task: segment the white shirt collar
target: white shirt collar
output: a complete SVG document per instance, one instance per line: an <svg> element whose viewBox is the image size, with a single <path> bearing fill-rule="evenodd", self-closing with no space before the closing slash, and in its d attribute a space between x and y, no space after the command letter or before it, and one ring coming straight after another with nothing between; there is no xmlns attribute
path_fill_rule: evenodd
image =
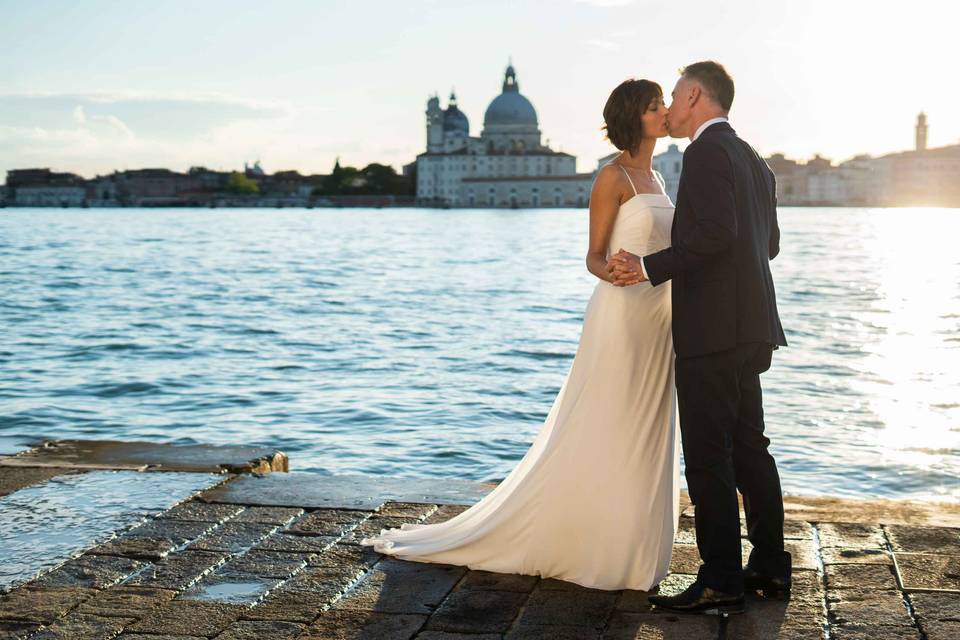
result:
<svg viewBox="0 0 960 640"><path fill-rule="evenodd" d="M701 134L705 129L713 124L720 122L727 122L729 118L725 117L716 117L705 122L701 124L695 132L692 138L691 137L691 142L695 141Z"/></svg>

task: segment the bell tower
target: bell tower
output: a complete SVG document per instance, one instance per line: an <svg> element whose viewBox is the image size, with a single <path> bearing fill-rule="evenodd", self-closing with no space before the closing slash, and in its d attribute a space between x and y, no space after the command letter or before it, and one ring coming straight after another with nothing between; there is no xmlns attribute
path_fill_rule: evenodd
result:
<svg viewBox="0 0 960 640"><path fill-rule="evenodd" d="M427 102L427 151L441 151L443 148L443 112L440 108L440 99L434 94Z"/></svg>
<svg viewBox="0 0 960 640"><path fill-rule="evenodd" d="M916 151L924 151L927 147L927 141L928 129L926 116L922 111L917 118L917 123L915 129L915 147Z"/></svg>

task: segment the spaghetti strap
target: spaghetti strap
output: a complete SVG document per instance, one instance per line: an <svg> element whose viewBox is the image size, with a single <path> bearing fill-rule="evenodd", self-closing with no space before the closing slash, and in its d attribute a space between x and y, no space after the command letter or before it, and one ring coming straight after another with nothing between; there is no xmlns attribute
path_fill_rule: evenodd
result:
<svg viewBox="0 0 960 640"><path fill-rule="evenodd" d="M666 187L665 182L662 176L658 171L654 170L653 172L655 177L663 190L666 191Z"/></svg>
<svg viewBox="0 0 960 640"><path fill-rule="evenodd" d="M617 163L619 167L620 167L627 179L633 191L634 195L638 195L638 193L629 175L624 167L618 163Z"/></svg>

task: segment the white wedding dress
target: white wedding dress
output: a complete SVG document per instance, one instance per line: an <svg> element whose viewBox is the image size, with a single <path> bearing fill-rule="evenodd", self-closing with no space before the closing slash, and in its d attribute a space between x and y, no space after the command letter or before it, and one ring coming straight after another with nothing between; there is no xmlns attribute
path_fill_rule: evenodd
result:
<svg viewBox="0 0 960 640"><path fill-rule="evenodd" d="M450 564L488 571L553 577L591 588L649 590L667 575L679 514L679 437L677 429L671 329L670 282L654 287L648 282L621 288L599 280L586 308L579 345L570 369L538 434L517 466L483 499L446 521L433 524L406 523L360 541L379 552L407 560ZM620 205L608 247L608 256L621 248L640 256L668 247L674 207L666 194L638 193Z"/></svg>

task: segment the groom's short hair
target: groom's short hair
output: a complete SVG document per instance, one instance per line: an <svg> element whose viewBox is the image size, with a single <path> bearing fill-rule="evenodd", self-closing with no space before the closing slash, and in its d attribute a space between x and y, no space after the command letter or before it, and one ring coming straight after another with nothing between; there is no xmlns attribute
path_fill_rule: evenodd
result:
<svg viewBox="0 0 960 640"><path fill-rule="evenodd" d="M702 61L687 66L681 69L681 75L686 78L696 80L710 97L715 102L726 111L730 110L734 96L734 83L732 78L721 64L714 61Z"/></svg>

